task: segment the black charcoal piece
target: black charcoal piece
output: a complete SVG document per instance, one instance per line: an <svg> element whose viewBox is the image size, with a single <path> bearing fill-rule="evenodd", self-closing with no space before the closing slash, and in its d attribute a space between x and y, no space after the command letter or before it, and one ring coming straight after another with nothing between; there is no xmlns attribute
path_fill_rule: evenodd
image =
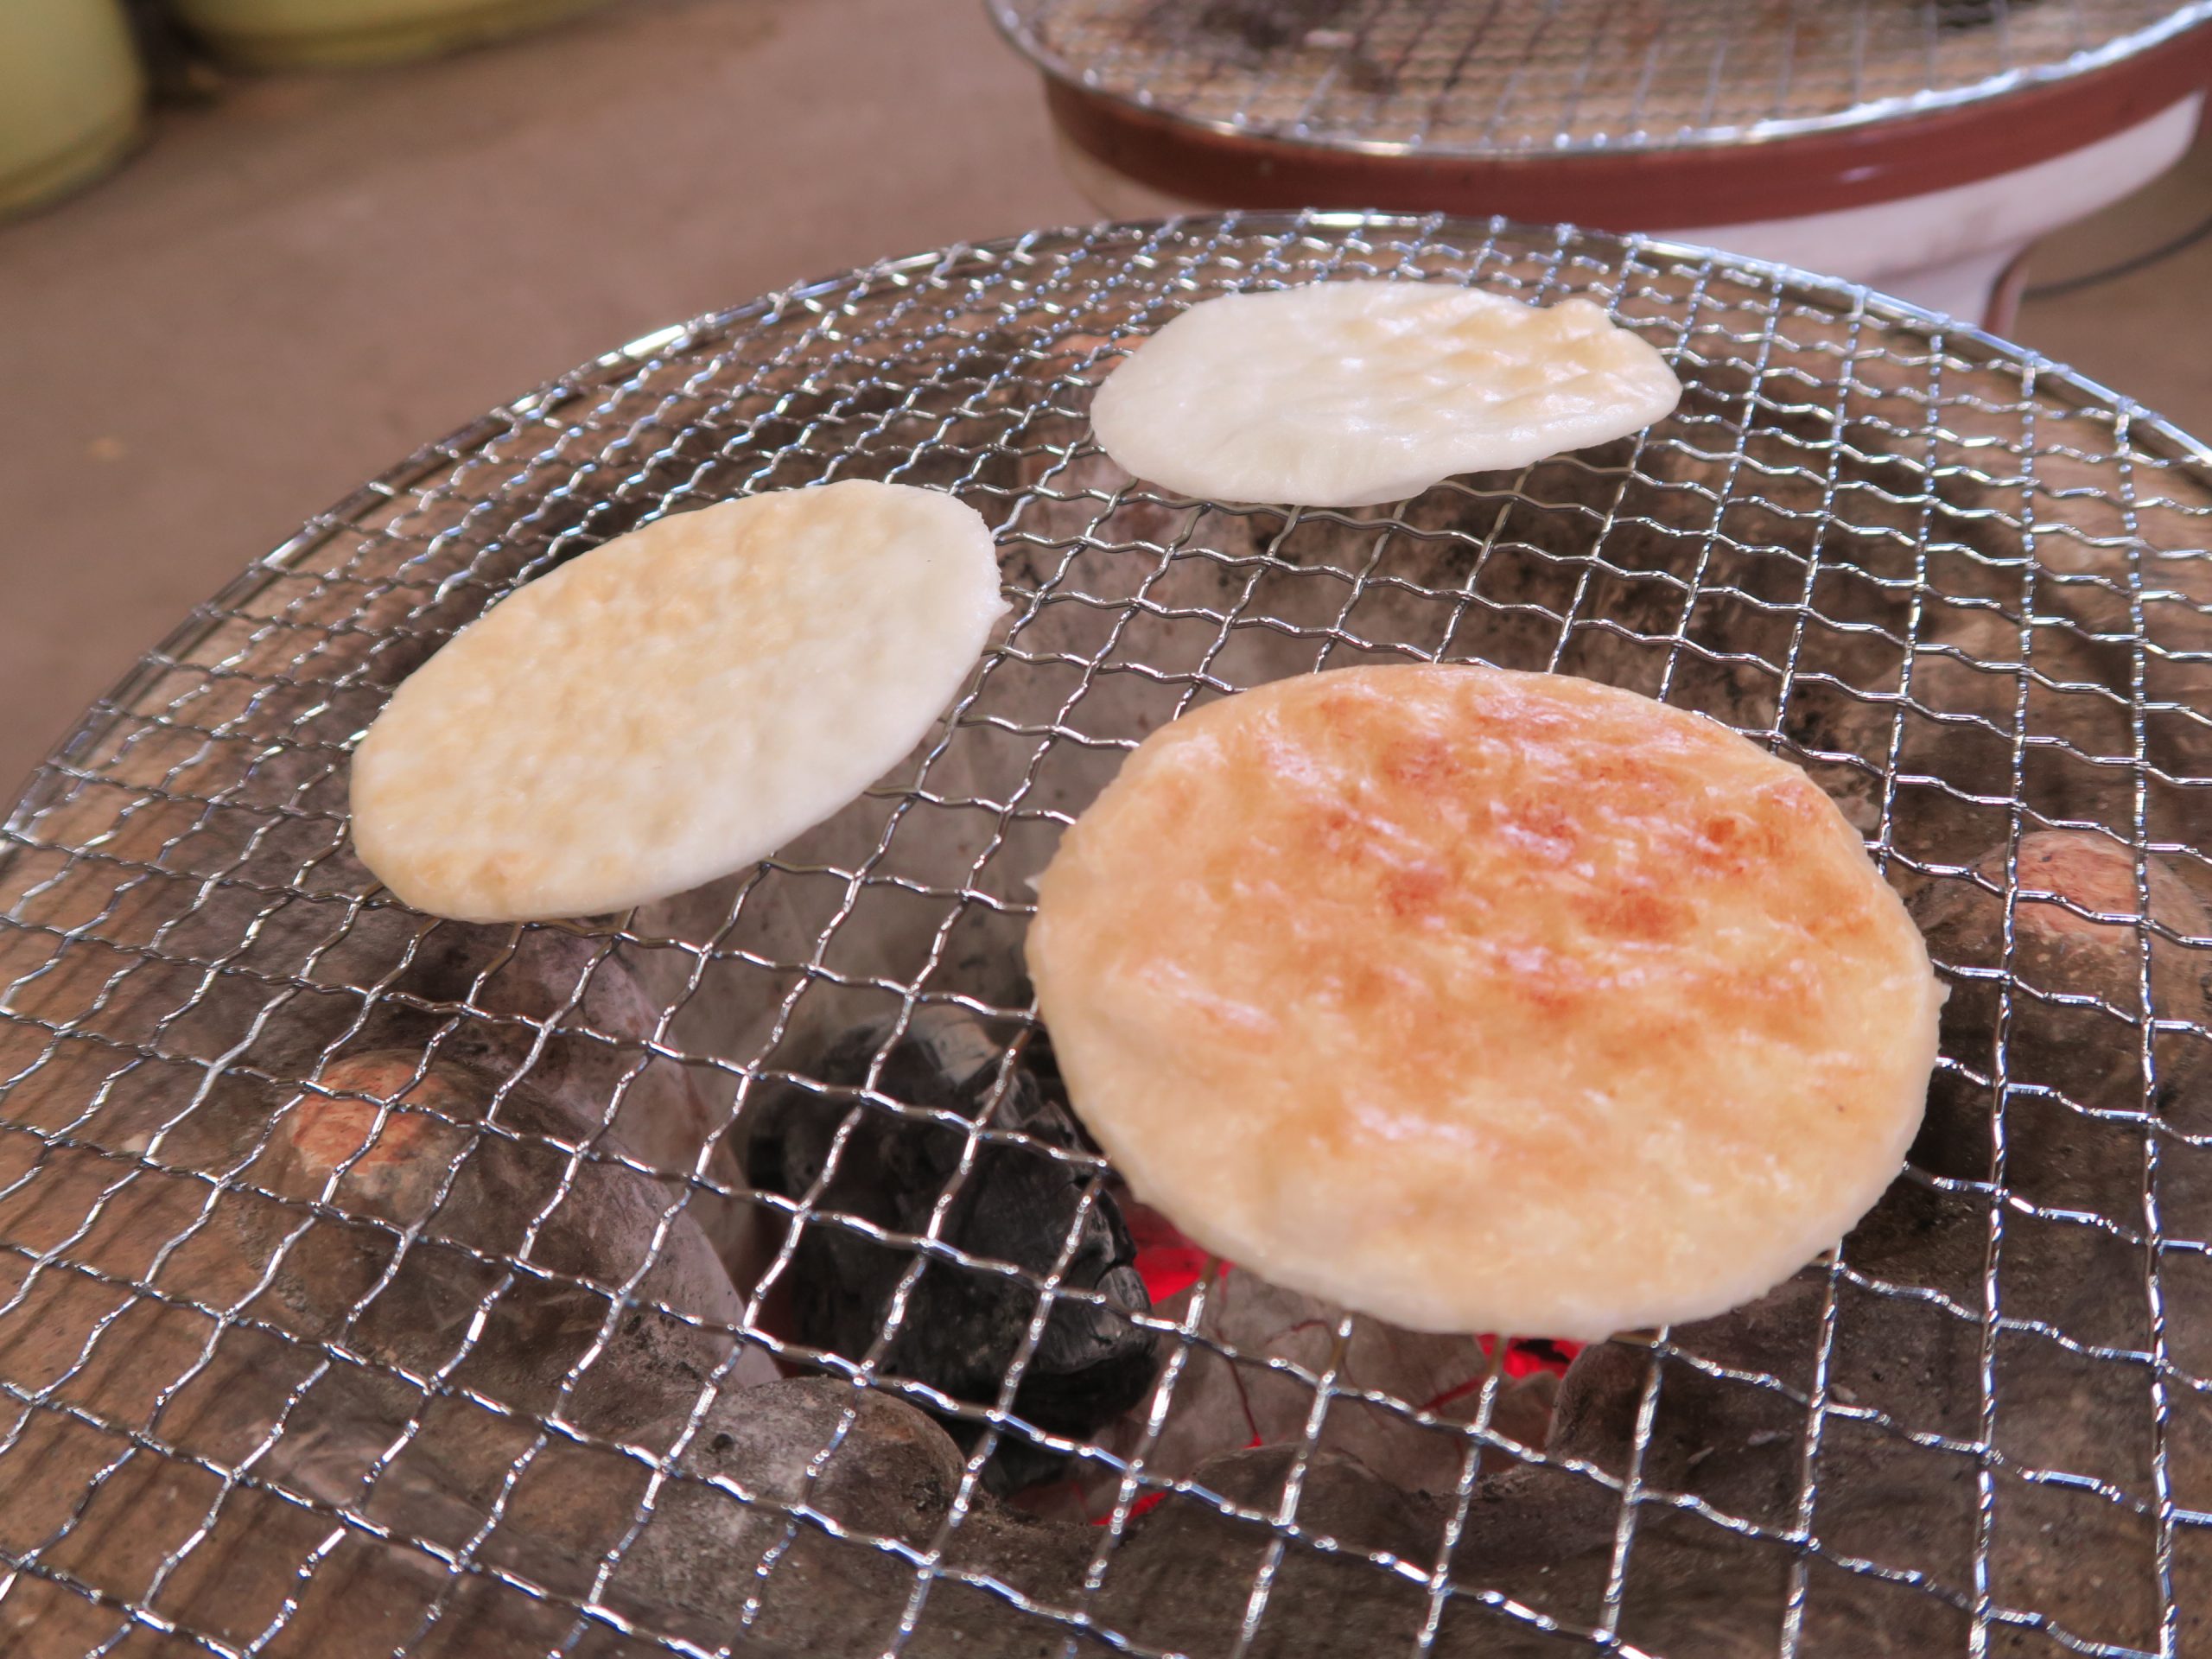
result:
<svg viewBox="0 0 2212 1659"><path fill-rule="evenodd" d="M1351 9L1347 0L1208 0L1195 19L1198 32L1212 36L1232 49L1261 54L1306 43L1308 35L1342 23Z"/></svg>
<svg viewBox="0 0 2212 1659"><path fill-rule="evenodd" d="M906 1110L791 1084L761 1103L748 1143L748 1173L755 1188L801 1199L822 1180L842 1125L849 1124L833 1172L812 1205L788 1270L793 1333L800 1342L859 1361L876 1342L915 1249L877 1241L838 1217L919 1236L957 1173L972 1122L1023 1135L1024 1141L981 1141L938 1235L944 1243L980 1259L1014 1264L1033 1278L936 1259L923 1270L880 1368L885 1374L925 1382L965 1402L993 1404L1039 1303L1036 1284L1058 1260L1093 1173L1090 1164L1054 1155L1085 1147L1071 1115L1029 1065L1006 1052L975 1020L957 1010L921 1007L894 1044L889 1020L855 1029L836 1040L813 1071L822 1084L846 1090L865 1084L876 1055L890 1042L873 1089ZM1150 1312L1131 1239L1113 1198L1100 1192L1084 1213L1062 1285L1101 1294L1111 1306L1076 1300L1056 1300L1014 1402L1025 1421L1062 1435L1087 1436L1143 1399L1156 1369L1153 1334L1124 1314ZM993 1484L1007 1490L1055 1472L1058 1461L1017 1436L1003 1437L990 1471ZM951 1115L950 1122L912 1108Z"/></svg>
<svg viewBox="0 0 2212 1659"><path fill-rule="evenodd" d="M1987 28L1993 24L2005 8L2003 0L1938 0L1935 9L1935 21L1939 30L1957 31ZM2024 6L2030 0L2011 0L2014 7Z"/></svg>

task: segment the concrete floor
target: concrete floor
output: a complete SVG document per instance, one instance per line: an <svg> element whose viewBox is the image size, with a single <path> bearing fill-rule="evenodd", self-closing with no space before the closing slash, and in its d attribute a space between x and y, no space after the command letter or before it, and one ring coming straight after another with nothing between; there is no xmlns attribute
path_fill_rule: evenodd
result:
<svg viewBox="0 0 2212 1659"><path fill-rule="evenodd" d="M417 445L573 364L660 325L877 257L1095 215L1057 168L1034 77L993 35L976 0L629 0L530 40L423 67L372 74L238 80L207 108L162 111L152 146L107 184L0 233L0 797L71 726L80 709L197 601L308 516ZM2212 290L2212 243L2131 281L2024 309L2018 335L2199 431L2212 433L2212 369L2200 296ZM2202 144L2183 168L2039 253L2037 279L2092 269L2162 238L2212 207L2212 144Z"/></svg>
<svg viewBox="0 0 2212 1659"><path fill-rule="evenodd" d="M2157 411L2187 430L2212 442L2212 319L2208 319L2205 296L2212 294L2212 238L2132 276L2071 294L2023 303L2012 336ZM2212 121L2208 123L2183 162L2137 194L2042 242L2034 251L2030 275L2031 287L2103 269L2161 244L2212 215Z"/></svg>

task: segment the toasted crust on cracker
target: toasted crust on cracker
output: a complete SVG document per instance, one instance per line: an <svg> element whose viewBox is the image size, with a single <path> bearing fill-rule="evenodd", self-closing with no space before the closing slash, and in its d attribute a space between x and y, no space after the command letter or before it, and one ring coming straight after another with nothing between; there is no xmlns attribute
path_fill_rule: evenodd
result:
<svg viewBox="0 0 2212 1659"><path fill-rule="evenodd" d="M1069 832L1043 879L1027 953L1075 1107L1139 1194L1205 1246L1281 1283L1419 1329L1581 1337L1713 1314L1764 1291L1838 1238L1888 1185L1919 1121L1936 1052L1940 989L1919 934L1838 810L1802 772L1707 719L1592 682L1462 666L1354 669L1277 682L1205 707L1150 736Z"/></svg>
<svg viewBox="0 0 2212 1659"><path fill-rule="evenodd" d="M351 783L353 838L361 859L404 902L440 915L487 922L597 914L678 893L754 862L840 808L904 757L936 721L969 671L1003 608L991 537L979 515L949 494L908 486L854 480L739 499L656 520L520 588L463 631L400 687L355 753Z"/></svg>

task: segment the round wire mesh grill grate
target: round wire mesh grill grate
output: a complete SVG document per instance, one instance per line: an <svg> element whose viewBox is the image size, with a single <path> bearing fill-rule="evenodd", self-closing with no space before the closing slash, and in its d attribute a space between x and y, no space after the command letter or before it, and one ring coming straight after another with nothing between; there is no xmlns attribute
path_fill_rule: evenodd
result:
<svg viewBox="0 0 2212 1659"><path fill-rule="evenodd" d="M1858 290L1647 243L1442 219L1252 215L1044 234L886 264L639 342L434 446L314 523L206 606L87 719L10 818L0 876L0 1625L10 1653L1548 1653L2190 1652L2212 1621L2212 470L2189 439L2058 369ZM1198 701L1325 665L1476 659L1606 678L1710 714L1803 763L1843 804L1924 922L1954 989L1929 1128L1892 1193L1842 1248L1751 1309L1584 1351L1408 1337L1180 1254L1058 1116L1019 961L1030 875L1137 738ZM385 899L346 847L346 747L411 666L514 584L661 510L850 475L952 488L995 524L1014 613L936 735L851 808L743 877L615 918L511 929L435 923ZM1690 389L1678 414L1638 438L1354 514L1189 503L1131 481L1089 443L1084 409L1118 343L1214 291L1363 275L1472 283L1536 301L1586 293L1670 353ZM1135 1365L1103 1384L1069 1355Z"/></svg>
<svg viewBox="0 0 2212 1659"><path fill-rule="evenodd" d="M1847 4L1722 0L988 0L1003 32L1040 66L1065 82L1224 132L1387 154L1497 158L1679 149L1848 130L1892 118L1955 107L2072 78L2122 61L2212 17L2212 6L2144 0L1853 0Z"/></svg>

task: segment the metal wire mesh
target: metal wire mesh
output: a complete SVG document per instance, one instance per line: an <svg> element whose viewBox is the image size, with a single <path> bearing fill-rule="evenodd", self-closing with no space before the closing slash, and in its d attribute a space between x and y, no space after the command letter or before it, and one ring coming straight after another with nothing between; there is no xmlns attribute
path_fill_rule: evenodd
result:
<svg viewBox="0 0 2212 1659"><path fill-rule="evenodd" d="M1036 235L886 264L639 342L431 448L313 523L205 606L86 719L8 820L0 878L0 1643L8 1653L1675 1653L2196 1652L2212 1638L2212 463L2158 420L2037 359L1865 294L1652 243L1448 220L1249 215ZM1029 877L1138 737L1193 704L1284 673L1421 658L1589 674L1707 712L1807 766L1923 916L1954 992L1929 1126L1891 1197L1840 1249L1749 1310L1588 1349L1560 1382L1494 1344L1407 1337L1210 1262L1140 1295L1077 1267L1109 1207L1147 1224L1101 1158L1034 1114L1048 1064L1020 967ZM951 488L995 523L1014 613L937 734L866 797L753 872L664 905L563 927L435 923L385 898L346 843L346 750L410 668L512 586L659 511L849 475ZM1089 442L1084 408L1118 345L1210 293L1356 275L1470 283L1536 301L1585 293L1668 353L1690 389L1678 414L1638 438L1354 514L1182 501L1122 474ZM1141 1398L1110 1423L1056 1429L1023 1390L1071 1315L1150 1344ZM862 1343L806 1343L794 1324L813 1241L845 1240L889 1274ZM1016 1311L982 1385L933 1381L903 1347L957 1289ZM1051 1230L1003 1250L962 1231L1016 1154L1058 1181ZM783 1192L747 1185L764 1114L797 1104L834 1128L819 1167ZM899 1042L951 1020L979 1041L962 1102L909 1085ZM911 1133L940 1154L894 1223L854 1184ZM857 1071L823 1059L861 1033Z"/></svg>
<svg viewBox="0 0 2212 1659"><path fill-rule="evenodd" d="M1071 83L1223 131L1385 153L1486 156L1681 148L1831 130L1998 96L2116 62L2212 17L2212 5L2139 0L988 0L1002 31L1047 71Z"/></svg>

